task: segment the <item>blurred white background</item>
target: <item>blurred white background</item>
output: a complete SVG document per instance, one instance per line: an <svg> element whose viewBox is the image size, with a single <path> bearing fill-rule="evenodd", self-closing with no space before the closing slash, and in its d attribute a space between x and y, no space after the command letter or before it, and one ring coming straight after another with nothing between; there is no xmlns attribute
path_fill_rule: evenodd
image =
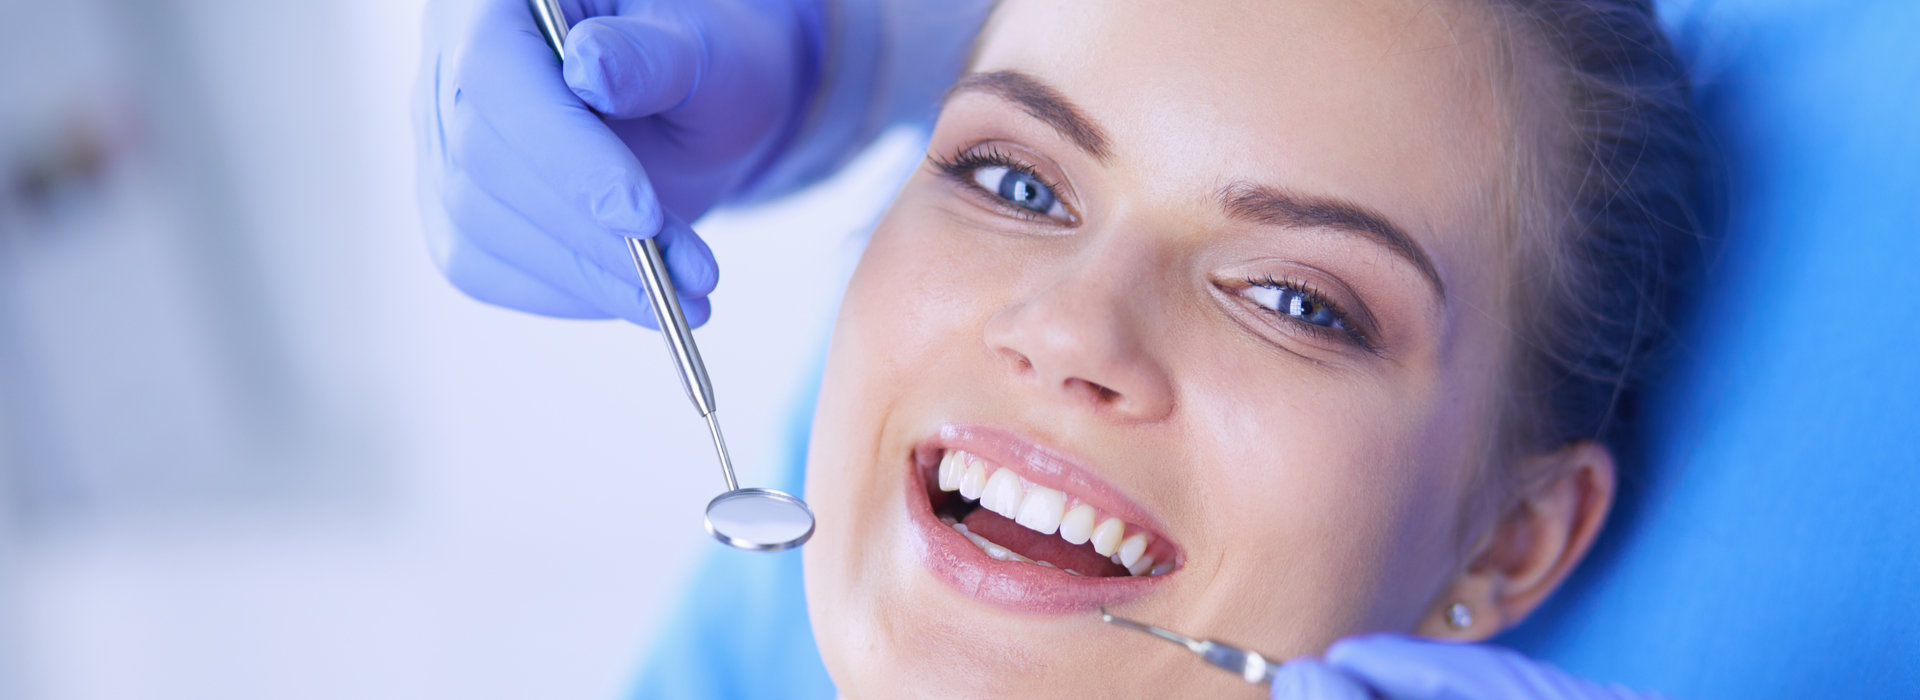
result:
<svg viewBox="0 0 1920 700"><path fill-rule="evenodd" d="M444 283L427 257L415 207L409 97L418 51L420 0L293 3L228 0L0 0L0 295L0 698L588 698L620 695L697 556L715 546L700 528L701 507L721 486L700 422L685 400L656 335L624 324L546 320L478 304ZM913 138L896 134L836 180L796 199L700 222L724 269L713 322L699 333L744 482L764 483L785 456L783 440L865 226L914 160Z"/></svg>

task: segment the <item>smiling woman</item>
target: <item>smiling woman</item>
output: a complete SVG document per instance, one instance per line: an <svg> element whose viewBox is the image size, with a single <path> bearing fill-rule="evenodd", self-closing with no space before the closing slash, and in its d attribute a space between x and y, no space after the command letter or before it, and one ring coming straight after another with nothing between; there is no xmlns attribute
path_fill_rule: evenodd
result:
<svg viewBox="0 0 1920 700"><path fill-rule="evenodd" d="M941 695L1212 696L1252 692L1236 680L1099 625L1097 607L1288 656L1315 654L1345 635L1384 630L1482 640L1525 618L1580 560L1606 518L1616 479L1605 425L1653 331L1664 285L1660 241L1686 239L1680 186L1690 162L1683 83L1644 5L1564 2L1389 2L1185 3L1177 13L1144 2L1060 3L1012 0L999 4L937 119L926 160L877 227L845 295L816 412L807 495L822 517L806 556L807 598L818 644L834 681L848 697L892 696L909 687ZM1645 173L1620 166L1651 152Z"/></svg>

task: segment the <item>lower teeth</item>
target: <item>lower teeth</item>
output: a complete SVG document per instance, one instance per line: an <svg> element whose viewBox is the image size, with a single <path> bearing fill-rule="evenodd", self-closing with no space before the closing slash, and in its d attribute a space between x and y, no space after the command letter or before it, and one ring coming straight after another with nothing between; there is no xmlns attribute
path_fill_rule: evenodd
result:
<svg viewBox="0 0 1920 700"><path fill-rule="evenodd" d="M1013 561L1044 566L1050 568L1060 568L1050 562L1033 560L1014 552L1007 548L970 531L966 525L947 515L940 515L940 520L957 531L994 559L1002 561ZM1167 573L1171 570L1171 563L1157 563L1150 570L1131 575L1137 576L1144 575L1158 576ZM1124 566L1118 552L1109 558L1114 564ZM1087 575L1073 569L1060 569L1066 573L1076 576Z"/></svg>
<svg viewBox="0 0 1920 700"><path fill-rule="evenodd" d="M1030 564L1036 564L1050 568L1058 568L1057 566L1044 560L1036 561L1020 555L977 534L970 532L964 523L960 523L946 516L942 516L941 520L960 533L994 559L1002 561L1013 561ZM1073 576L1084 576L1084 574L1071 569L1062 569Z"/></svg>

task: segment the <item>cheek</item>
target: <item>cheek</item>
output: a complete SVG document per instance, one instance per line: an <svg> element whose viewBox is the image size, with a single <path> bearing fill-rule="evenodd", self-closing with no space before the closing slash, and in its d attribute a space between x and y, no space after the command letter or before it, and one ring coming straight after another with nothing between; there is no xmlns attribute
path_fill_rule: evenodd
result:
<svg viewBox="0 0 1920 700"><path fill-rule="evenodd" d="M1242 592L1216 601L1218 618L1249 620L1245 634L1314 653L1340 636L1366 631L1409 631L1453 568L1451 533L1458 493L1453 486L1462 454L1448 432L1435 429L1437 390L1409 391L1406 384L1351 381L1272 356L1244 362L1194 363L1187 372L1183 393L1204 455L1194 463L1212 506L1198 511L1221 555L1217 586ZM1243 610L1271 610L1265 616L1247 616Z"/></svg>
<svg viewBox="0 0 1920 700"><path fill-rule="evenodd" d="M1010 277L1019 266L1003 264L1006 259L987 249L997 244L993 237L969 230L937 200L935 184L921 182L923 175L910 184L875 229L846 292L834 336L833 354L846 357L867 384L901 390L900 379L925 379L928 372L947 374L978 371L984 345L981 328L1012 286Z"/></svg>
<svg viewBox="0 0 1920 700"><path fill-rule="evenodd" d="M978 331L998 280L987 277L992 271L964 267L975 258L960 247L953 223L929 205L916 204L909 190L878 223L843 296L815 411L809 450L806 498L819 515L816 535L805 549L808 604L823 654L832 667L864 657L887 644L875 636L881 607L898 600L911 558L888 547L905 539L900 511L904 506L905 451L881 443L889 433L888 419L942 398L940 387L960 385L981 375L984 345Z"/></svg>
<svg viewBox="0 0 1920 700"><path fill-rule="evenodd" d="M965 343L961 334L969 315L966 296L953 289L955 255L938 247L939 237L925 233L938 221L929 221L923 207L910 206L905 193L878 224L846 289L836 322L815 416L810 464L823 467L809 472L809 497L817 491L823 505L845 501L868 502L879 493L875 473L899 465L879 463L872 452L889 412L908 396L907 388L925 385L932 373L957 371L949 358Z"/></svg>

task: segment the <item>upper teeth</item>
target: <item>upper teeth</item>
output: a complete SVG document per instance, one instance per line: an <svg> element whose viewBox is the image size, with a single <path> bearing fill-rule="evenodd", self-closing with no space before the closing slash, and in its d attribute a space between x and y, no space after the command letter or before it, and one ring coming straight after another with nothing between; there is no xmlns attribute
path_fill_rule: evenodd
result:
<svg viewBox="0 0 1920 700"><path fill-rule="evenodd" d="M1082 504L1066 512L1060 522L1059 535L1069 543L1077 545L1084 544L1089 541L1095 527L1097 519L1097 512L1090 506Z"/></svg>
<svg viewBox="0 0 1920 700"><path fill-rule="evenodd" d="M1027 491L1020 503L1018 514L1015 519L1017 523L1043 534L1055 534L1063 520L1065 497L1061 491L1036 486Z"/></svg>
<svg viewBox="0 0 1920 700"><path fill-rule="evenodd" d="M938 486L942 491L957 492L964 498L979 501L981 506L1042 534L1057 534L1069 543L1077 545L1090 543L1095 551L1112 559L1135 575L1152 572L1157 575L1171 569L1170 561L1154 566L1154 557L1145 553L1153 538L1137 528L1131 536L1122 538L1128 529L1127 524L1115 517L1102 517L1095 508L1058 490L1034 484L1007 469L996 468L977 457L958 450L948 450L938 467Z"/></svg>
<svg viewBox="0 0 1920 700"><path fill-rule="evenodd" d="M1024 496L1022 479L1005 469L994 470L987 480L985 490L980 499L981 506L1010 519L1015 517Z"/></svg>

